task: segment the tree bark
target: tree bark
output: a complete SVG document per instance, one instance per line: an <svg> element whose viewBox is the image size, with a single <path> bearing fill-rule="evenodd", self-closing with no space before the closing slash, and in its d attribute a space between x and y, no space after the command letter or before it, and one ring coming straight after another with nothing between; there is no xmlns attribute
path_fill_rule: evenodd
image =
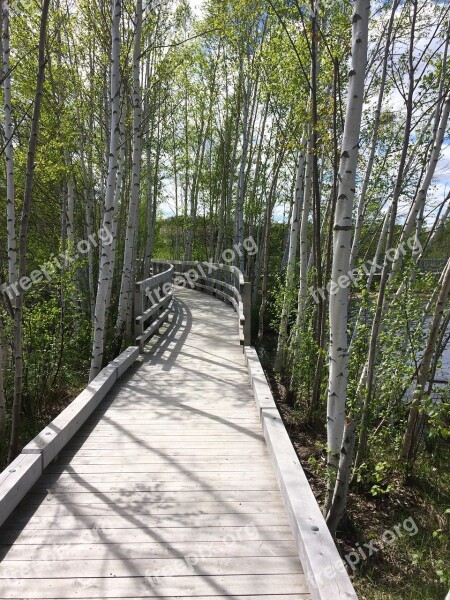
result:
<svg viewBox="0 0 450 600"><path fill-rule="evenodd" d="M397 9L400 0L394 0L392 4L391 13L386 32L386 41L383 55L382 68L379 90L372 135L370 151L365 175L358 204L354 235L351 252L350 263L350 269L353 269L358 255L360 240L362 231L367 192L371 177L374 163L381 117L381 111L386 84L388 61L390 53L393 26Z"/></svg>
<svg viewBox="0 0 450 600"><path fill-rule="evenodd" d="M40 24L38 55L38 69L33 113L31 125L26 167L26 175L19 238L19 254L18 279L26 276L27 260L28 230L33 190L35 166L41 110L46 61L45 48L49 7L50 0L44 0L43 3ZM20 417L23 387L23 317L24 291L18 286L19 292L17 296L14 311L14 355L15 363L14 386L14 397L12 411L12 422L10 443L8 457L8 464L18 455L20 439Z"/></svg>
<svg viewBox="0 0 450 600"><path fill-rule="evenodd" d="M351 476L355 439L355 434L356 422L352 419L347 419L345 425L340 455L338 471L336 482L330 508L326 518L326 522L331 534L334 536L337 528L345 512L347 503L349 485Z"/></svg>
<svg viewBox="0 0 450 600"><path fill-rule="evenodd" d="M445 308L450 292L450 259L448 259L442 278L441 288L439 294L436 304L429 332L426 348L420 366L417 378L416 387L409 413L407 425L401 452L401 456L407 463L407 469L411 460L412 449L414 446L420 407L424 394L426 382L427 382L441 322Z"/></svg>
<svg viewBox="0 0 450 600"><path fill-rule="evenodd" d="M4 110L4 126L6 142L5 147L6 175L7 228L8 265L9 277L9 284L15 283L17 279L17 250L16 231L15 190L14 157L13 137L14 129L12 117L10 52L9 4L7 0L3 0L2 4L3 46Z"/></svg>
<svg viewBox="0 0 450 600"><path fill-rule="evenodd" d="M137 232L139 216L140 199L142 118L140 72L141 38L142 26L142 0L137 0L136 4L133 58L133 144L131 189L125 242L124 255L116 330L116 334L120 340L124 334L127 339L131 336L131 329L133 308L136 250Z"/></svg>
<svg viewBox="0 0 450 600"><path fill-rule="evenodd" d="M369 410L372 399L378 338L382 319L385 309L385 297L389 274L389 261L385 258L381 275L375 314L373 319L369 344L367 363L364 369L365 373L365 386L357 453L355 463L355 470L359 467L365 456L367 448L367 440L369 420ZM409 80L406 107L406 117L404 130L403 143L391 207L386 246L386 253L391 249L394 241L395 227L398 209L398 203L403 187L406 159L408 152L411 130L413 97L415 86L414 44L417 15L417 0L412 0L413 11L412 15L408 57L408 72Z"/></svg>
<svg viewBox="0 0 450 600"><path fill-rule="evenodd" d="M274 365L274 369L280 371L283 365L287 339L289 314L291 310L291 303L290 296L294 279L294 273L296 261L299 236L299 226L302 210L304 186L303 181L305 158L304 152L300 150L297 161L296 178L289 235L289 249L286 270L285 284L286 288L284 293L282 311L279 329L279 333L277 351ZM306 140L302 139L302 149Z"/></svg>
<svg viewBox="0 0 450 600"><path fill-rule="evenodd" d="M327 514L331 503L338 467L340 446L343 438L347 395L348 363L348 345L347 334L349 293L348 286L341 285L339 278L348 274L350 266L352 223L352 216L355 192L355 185L364 92L365 72L367 60L368 30L370 4L369 0L357 0L352 20L352 62L349 83L347 107L339 172L339 184L333 235L333 256L329 308L330 330L329 353L329 371L327 413L328 476L327 497L325 505L325 514Z"/></svg>
<svg viewBox="0 0 450 600"><path fill-rule="evenodd" d="M120 126L120 58L121 40L120 36L121 0L112 0L111 4L112 14L112 23L111 36L112 40L111 51L110 105L110 132L108 166L107 182L104 200L102 226L104 230L112 231L115 210L114 199L116 188L116 177L118 157ZM110 244L102 244L94 319L94 336L89 381L95 378L102 368L105 340L106 316L107 308L107 290L109 281L112 276L111 267L113 250Z"/></svg>

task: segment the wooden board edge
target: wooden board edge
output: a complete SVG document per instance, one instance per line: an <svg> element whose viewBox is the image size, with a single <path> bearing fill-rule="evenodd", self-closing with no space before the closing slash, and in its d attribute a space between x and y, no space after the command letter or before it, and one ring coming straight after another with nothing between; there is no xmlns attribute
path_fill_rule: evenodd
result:
<svg viewBox="0 0 450 600"><path fill-rule="evenodd" d="M266 442L289 519L299 554L313 600L328 600L332 598L340 600L357 600L357 596L307 479L283 423L267 381L255 348L247 346L243 350Z"/></svg>
<svg viewBox="0 0 450 600"><path fill-rule="evenodd" d="M106 367L100 373L57 417L23 448L21 453L0 475L0 526L39 478L45 468L64 447L97 407L111 389L117 380L135 361L139 356L139 349L136 345L127 349Z"/></svg>

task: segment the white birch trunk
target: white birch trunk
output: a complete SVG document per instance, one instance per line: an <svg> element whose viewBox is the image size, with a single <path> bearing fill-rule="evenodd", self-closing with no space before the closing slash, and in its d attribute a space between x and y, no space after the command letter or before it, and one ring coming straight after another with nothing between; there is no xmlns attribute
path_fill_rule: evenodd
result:
<svg viewBox="0 0 450 600"><path fill-rule="evenodd" d="M396 12L399 4L399 0L394 0L386 33L386 40L383 57L381 78L377 103L371 143L371 148L364 179L358 204L354 235L351 252L350 261L350 269L353 269L358 255L360 239L363 225L365 207L366 203L366 196L372 173L378 139L378 135L381 116L381 111L386 84L388 61L390 54L390 50L393 26Z"/></svg>
<svg viewBox="0 0 450 600"><path fill-rule="evenodd" d="M93 209L92 186L92 172L88 173L82 138L83 138L83 132L81 132L79 137L80 139L80 154L83 182L83 194L85 205L85 231L86 239L90 239L92 232L92 215ZM89 309L90 317L93 327L94 323L95 301L94 274L93 250L91 244L89 244L87 253L88 265L88 278L89 300Z"/></svg>
<svg viewBox="0 0 450 600"><path fill-rule="evenodd" d="M243 119L243 136L242 151L238 181L238 188L236 212L236 232L235 243L241 248L243 247L244 233L244 207L245 185L245 174L247 159L249 139L249 123L250 83L248 76L243 86L244 94ZM245 268L244 259L244 252L239 253L239 268L243 273Z"/></svg>
<svg viewBox="0 0 450 600"><path fill-rule="evenodd" d="M6 359L7 354L6 349L6 345L3 339L3 331L0 331L0 434L1 438L0 447L4 443L6 427L6 399L4 389L4 372L3 370Z"/></svg>
<svg viewBox="0 0 450 600"><path fill-rule="evenodd" d="M131 336L131 328L134 292L134 283L137 231L139 215L140 196L141 162L142 116L140 75L140 63L142 20L142 0L136 0L135 30L133 56L133 148L131 189L126 234L122 275L116 331L119 338L125 333L126 337Z"/></svg>
<svg viewBox="0 0 450 600"><path fill-rule="evenodd" d="M298 302L297 314L296 329L297 342L299 342L301 333L300 330L305 313L307 298L308 245L308 223L310 211L312 182L312 153L311 136L309 130L309 134L306 153L306 164L304 180L304 194L301 218L300 231L299 251L300 265Z"/></svg>
<svg viewBox="0 0 450 600"><path fill-rule="evenodd" d="M14 167L14 151L12 138L14 130L12 118L11 93L10 60L10 39L9 16L9 9L8 0L3 0L2 4L3 20L3 67L4 89L4 116L5 142L6 178L7 223L8 264L9 280L9 284L14 283L17 279L17 246L15 226L16 221L15 210L15 190Z"/></svg>
<svg viewBox="0 0 450 600"><path fill-rule="evenodd" d="M18 261L18 279L25 277L27 272L28 229L33 192L34 177L42 101L46 62L45 45L47 33L47 25L50 0L44 0L42 9L40 24L38 60L38 69L28 148L26 167L26 175L20 227ZM14 397L12 411L11 439L8 454L8 464L15 458L19 451L21 410L23 386L23 317L24 291L19 287L19 293L16 299L14 310L14 361L15 365L14 380Z"/></svg>
<svg viewBox="0 0 450 600"><path fill-rule="evenodd" d="M112 0L112 26L111 35L112 39L111 62L110 97L111 116L107 182L104 203L102 226L111 232L114 218L114 200L116 184L116 179L119 139L120 87L120 56L121 40L120 36L121 0ZM102 244L94 319L94 336L89 381L95 378L101 370L104 350L107 303L106 305L108 284L111 273L112 247L108 244Z"/></svg>
<svg viewBox="0 0 450 600"><path fill-rule="evenodd" d="M328 399L327 404L327 435L329 475L325 515L331 502L339 460L339 453L344 433L347 392L348 366L348 345L347 334L349 289L338 282L341 276L347 276L350 266L351 236L353 227L352 216L355 192L355 184L364 91L365 71L367 62L368 28L370 5L370 0L356 0L352 22L352 63L349 79L348 96L339 173L339 185L333 236L333 255L329 309L330 326Z"/></svg>
<svg viewBox="0 0 450 600"><path fill-rule="evenodd" d="M151 152L152 133L154 126L154 113L152 113L150 124L147 129L145 143L146 167L146 179L147 183L146 194L146 238L144 255L143 278L149 277L153 246L153 237L154 225L152 217L153 215L153 180L152 175ZM146 61L145 76L145 87L149 88L151 84L152 73L152 69L150 61L150 56L149 54ZM148 122L150 108L149 93L146 93L144 103L144 117L146 122ZM178 221L177 223L177 233L178 231Z"/></svg>
<svg viewBox="0 0 450 600"><path fill-rule="evenodd" d="M378 241L374 257L372 261L367 279L366 287L367 291L370 291L375 273L376 273L378 263L387 235L389 223L390 210L388 210L384 218L381 232ZM349 356L351 356L352 346L356 339L359 323L363 313L363 308L361 305L354 327L349 348ZM365 383L365 379L363 375L358 384L358 391ZM367 373L367 369L365 367L362 374Z"/></svg>
<svg viewBox="0 0 450 600"><path fill-rule="evenodd" d="M106 305L109 311L114 277L114 271L116 263L116 255L117 239L119 223L119 206L122 188L126 157L126 142L124 122L125 118L125 105L121 112L119 128L120 131L119 142L120 147L115 186L114 201L114 216L112 224L111 237L111 251L110 274L108 278L106 298Z"/></svg>
<svg viewBox="0 0 450 600"><path fill-rule="evenodd" d="M428 191L434 175L440 154L450 113L450 93L445 100L438 128L435 134L435 138L427 170L426 174L413 202L403 229L399 244L399 248L406 243L414 230L414 226L424 207ZM403 253L397 250L396 255L389 278L391 280L400 268L403 261Z"/></svg>
<svg viewBox="0 0 450 600"><path fill-rule="evenodd" d="M74 237L74 217L75 193L73 175L69 153L65 150L64 155L65 166L68 171L66 184L67 200L65 211L66 209L65 222L65 235L68 242L69 251L73 253Z"/></svg>
<svg viewBox="0 0 450 600"><path fill-rule="evenodd" d="M289 235L288 254L285 283L286 285L286 290L284 294L282 311L280 323L277 350L274 366L275 370L281 370L283 364L287 338L289 316L291 309L290 293L294 278L294 273L296 261L299 236L299 225L302 209L304 192L303 179L305 160L305 155L303 151L299 151L296 174L296 179ZM306 139L302 139L302 146L303 148Z"/></svg>

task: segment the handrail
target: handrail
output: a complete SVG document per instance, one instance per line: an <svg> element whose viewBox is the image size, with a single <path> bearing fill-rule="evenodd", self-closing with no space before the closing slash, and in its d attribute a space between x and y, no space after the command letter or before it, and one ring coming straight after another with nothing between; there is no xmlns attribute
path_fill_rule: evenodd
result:
<svg viewBox="0 0 450 600"><path fill-rule="evenodd" d="M168 264L178 269L174 271L175 277L181 285L185 285L217 297L232 305L239 317L239 335L241 346L251 346L251 285L237 267L230 265L197 261L163 260L152 260L152 273L161 273Z"/></svg>
<svg viewBox="0 0 450 600"><path fill-rule="evenodd" d="M173 265L168 262L169 268L135 284L135 324L136 342L142 354L146 341L156 334L160 327L169 316L173 301L173 278L175 269Z"/></svg>
<svg viewBox="0 0 450 600"><path fill-rule="evenodd" d="M114 385L117 380L132 366L139 356L139 349L135 346L131 346L106 366L68 406L32 440L25 446L15 460L8 465L4 471L0 473L0 525L2 524L37 481L45 469L66 445L97 407Z"/></svg>

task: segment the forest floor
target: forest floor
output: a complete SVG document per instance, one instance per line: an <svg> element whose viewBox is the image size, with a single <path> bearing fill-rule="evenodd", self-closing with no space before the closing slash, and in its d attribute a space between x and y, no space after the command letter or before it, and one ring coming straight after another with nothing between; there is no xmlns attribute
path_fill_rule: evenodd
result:
<svg viewBox="0 0 450 600"><path fill-rule="evenodd" d="M351 490L344 527L338 531L336 542L341 555L345 556L370 542L377 551L370 556L360 559L355 567L348 570L360 600L388 600L392 599L415 600L444 600L449 585L450 557L450 515L444 511L450 508L450 450L448 444L439 450L438 456L432 453L415 466L415 476L406 485L393 469L391 479L392 491L376 498L367 490ZM326 435L324 428L307 426L302 419L304 412L294 408L290 402L286 387L279 376L264 365L270 385L287 430L319 505L323 505L326 487L325 470ZM395 531L396 524L401 534L397 535L394 543L382 547L382 534L388 530ZM409 518L408 524L411 534L401 526Z"/></svg>

